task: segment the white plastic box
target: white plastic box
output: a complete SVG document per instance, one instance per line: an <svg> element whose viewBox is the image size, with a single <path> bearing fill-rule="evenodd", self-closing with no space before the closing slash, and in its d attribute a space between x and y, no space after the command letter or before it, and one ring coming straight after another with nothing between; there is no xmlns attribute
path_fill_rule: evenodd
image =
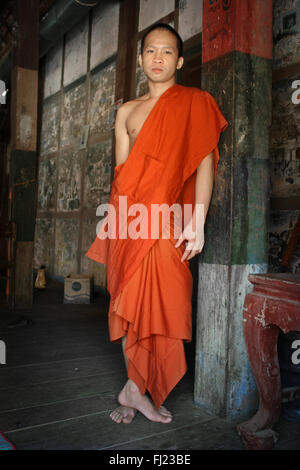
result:
<svg viewBox="0 0 300 470"><path fill-rule="evenodd" d="M91 303L92 277L88 275L71 273L65 278L64 289L64 303L70 303L87 304Z"/></svg>

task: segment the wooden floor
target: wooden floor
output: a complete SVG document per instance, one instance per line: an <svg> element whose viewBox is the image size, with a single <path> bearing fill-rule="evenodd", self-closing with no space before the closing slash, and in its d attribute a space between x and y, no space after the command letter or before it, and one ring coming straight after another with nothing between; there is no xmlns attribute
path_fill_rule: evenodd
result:
<svg viewBox="0 0 300 470"><path fill-rule="evenodd" d="M0 307L0 339L6 342L6 365L0 365L0 429L18 449L98 449L187 450L191 449L206 450L244 450L243 445L236 431L236 425L242 418L227 421L219 418L193 403L193 343L187 349L187 358L190 371L171 393L166 404L175 416L172 424L151 423L139 413L130 425L118 425L110 420L109 413L116 405L117 394L127 379L120 347L109 342L107 326L107 315L108 300L97 294L94 304L86 305L63 304L63 284L51 281L44 292L36 292L32 311L11 313ZM300 449L300 423L287 421L282 417L274 428L280 435L274 449ZM21 314L27 321L18 323Z"/></svg>

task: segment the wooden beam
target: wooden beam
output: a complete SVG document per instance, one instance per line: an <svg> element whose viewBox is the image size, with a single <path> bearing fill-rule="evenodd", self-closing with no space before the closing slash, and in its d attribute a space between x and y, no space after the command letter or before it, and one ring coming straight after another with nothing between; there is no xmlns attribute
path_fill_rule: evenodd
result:
<svg viewBox="0 0 300 470"><path fill-rule="evenodd" d="M115 99L118 100L122 99L124 102L133 98L133 77L135 77L136 67L136 54L139 11L139 0L124 0L120 5L119 29L118 42L118 51L116 69L116 78Z"/></svg>
<svg viewBox="0 0 300 470"><path fill-rule="evenodd" d="M277 69L273 70L272 77L272 79L273 83L282 80L286 79L295 78L296 79L300 74L300 63L298 62L299 63L288 65L276 70Z"/></svg>
<svg viewBox="0 0 300 470"><path fill-rule="evenodd" d="M13 49L13 65L27 69L37 70L39 61L39 12L40 4L39 0L33 0L19 1L15 2L15 16L17 24L15 47Z"/></svg>
<svg viewBox="0 0 300 470"><path fill-rule="evenodd" d="M137 43L139 12L139 0L123 0L120 5L118 44L118 50L116 68L115 102L119 102L122 103L134 98L134 88L136 69ZM115 140L113 137L112 152L112 157L111 166L112 170L111 175L111 181L113 180L115 163Z"/></svg>
<svg viewBox="0 0 300 470"><path fill-rule="evenodd" d="M11 113L10 168L10 183L12 190L11 211L13 220L17 226L16 261L15 294L15 303L18 308L27 308L32 306L33 300L33 285L32 273L34 242L36 185L36 158L37 124L38 93L39 39L39 0L18 0L14 2L15 16L17 24L14 40L11 97L11 104L10 109Z"/></svg>

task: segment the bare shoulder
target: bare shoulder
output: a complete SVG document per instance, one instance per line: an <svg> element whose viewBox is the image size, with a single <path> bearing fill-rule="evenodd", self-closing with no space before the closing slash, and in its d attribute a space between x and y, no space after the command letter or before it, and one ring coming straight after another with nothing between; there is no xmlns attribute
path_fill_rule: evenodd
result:
<svg viewBox="0 0 300 470"><path fill-rule="evenodd" d="M122 120L126 120L129 114L133 111L135 107L148 99L148 95L146 94L142 96L124 103L118 108L117 115L116 117Z"/></svg>

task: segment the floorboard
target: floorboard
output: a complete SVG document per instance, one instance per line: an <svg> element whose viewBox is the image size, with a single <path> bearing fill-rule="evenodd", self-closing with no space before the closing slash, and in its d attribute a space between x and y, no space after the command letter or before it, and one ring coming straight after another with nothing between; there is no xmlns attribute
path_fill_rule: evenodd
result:
<svg viewBox="0 0 300 470"><path fill-rule="evenodd" d="M86 449L109 450L186 450L190 449L207 450L245 450L236 430L236 425L245 418L221 419L202 407L196 406L193 399L194 342L185 345L189 371L168 397L165 405L175 414L172 424L152 423L138 413L131 425L116 425L108 416L117 404L117 395L126 380L126 376L121 346L110 343L107 325L108 298L96 293L95 302L87 305L63 304L63 285L51 280L44 291L35 291L34 305L30 311L22 310L13 313L0 306L0 338L6 342L7 364L0 366L0 429L18 450L58 450L62 449L75 450ZM282 415L274 428L280 436L273 450L300 450L300 423L288 421Z"/></svg>

